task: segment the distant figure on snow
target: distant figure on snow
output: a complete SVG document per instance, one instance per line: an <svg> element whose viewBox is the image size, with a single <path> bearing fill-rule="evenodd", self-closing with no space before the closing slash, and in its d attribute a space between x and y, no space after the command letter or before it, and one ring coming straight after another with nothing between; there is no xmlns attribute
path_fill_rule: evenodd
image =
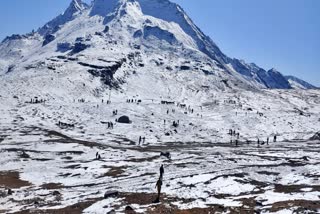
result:
<svg viewBox="0 0 320 214"><path fill-rule="evenodd" d="M96 155L96 160L100 160L101 158L100 154L97 152Z"/></svg>
<svg viewBox="0 0 320 214"><path fill-rule="evenodd" d="M161 165L160 170L160 177L162 180L164 172L164 168L163 165Z"/></svg>
<svg viewBox="0 0 320 214"><path fill-rule="evenodd" d="M160 197L162 184L162 178L160 177L157 182L156 184L157 192L158 192L157 201L160 201Z"/></svg>

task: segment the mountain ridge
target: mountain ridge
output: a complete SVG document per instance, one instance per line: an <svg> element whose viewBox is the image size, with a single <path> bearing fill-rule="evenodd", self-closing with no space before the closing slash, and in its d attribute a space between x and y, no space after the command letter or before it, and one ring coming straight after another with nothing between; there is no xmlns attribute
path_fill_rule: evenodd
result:
<svg viewBox="0 0 320 214"><path fill-rule="evenodd" d="M289 89L293 88L287 79L279 72L271 69L267 71L253 64L248 64L243 61L226 56L215 43L198 28L191 19L179 5L168 0L163 1L157 0L94 0L90 6L84 3L80 0L72 0L69 6L64 13L51 20L37 31L27 35L7 37L0 45L4 50L0 52L0 68L11 72L14 70L12 63L16 64L19 60L24 59L22 62L26 62L30 59L24 55L33 55L28 53L27 49L33 46L35 50L34 54L43 53L54 56L55 52L60 52L70 54L75 54L97 45L89 41L99 36L110 39L113 37L121 43L123 43L124 39L129 40L129 46L134 43L155 49L159 47L164 51L169 51L181 50L195 56L200 54L202 58L208 58L212 60L212 65L209 70L223 70L228 77L223 77L221 81L225 78L247 85L243 88L252 88ZM205 70L202 72L208 73L208 69L196 68L200 70ZM8 57L10 63L6 65L4 62ZM51 43L55 44L56 48L52 47ZM73 33L69 30L74 27ZM83 29L86 24L88 29ZM117 32L112 30L117 28ZM71 38L70 35L76 35ZM39 46L48 46L42 48ZM307 88L310 85L305 84ZM75 32L79 32L77 36Z"/></svg>

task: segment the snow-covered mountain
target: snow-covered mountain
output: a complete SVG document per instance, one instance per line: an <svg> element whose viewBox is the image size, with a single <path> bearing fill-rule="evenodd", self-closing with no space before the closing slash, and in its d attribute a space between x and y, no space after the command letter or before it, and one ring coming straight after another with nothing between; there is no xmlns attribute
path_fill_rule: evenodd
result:
<svg viewBox="0 0 320 214"><path fill-rule="evenodd" d="M317 89L317 87L305 81L293 76L285 76L285 77L290 84L292 88L299 89Z"/></svg>
<svg viewBox="0 0 320 214"><path fill-rule="evenodd" d="M88 5L87 5L80 0L72 0L71 4L69 6L64 13L58 16L54 19L38 30L39 34L45 36L57 32L59 29L59 27L74 19L80 13L84 10L88 8Z"/></svg>
<svg viewBox="0 0 320 214"><path fill-rule="evenodd" d="M80 0L73 0L66 11L39 29L26 35L14 35L5 39L0 45L0 212L49 213L125 213L129 212L146 213L267 213L317 212L315 204L319 199L319 142L312 136L319 132L320 90L261 90L267 88L294 88L291 79L287 80L275 69L268 71L255 65L227 57L212 40L203 34L179 6L166 0L94 0L89 7ZM160 203L153 203L156 198L155 187L161 163L165 170Z"/></svg>
<svg viewBox="0 0 320 214"><path fill-rule="evenodd" d="M35 32L25 35L14 35L5 39L0 45L0 74L13 81L24 77L28 79L20 83L42 88L45 84L47 91L57 91L54 79L67 88L66 94L84 84L92 91L104 88L110 85L119 89L138 88L145 91L145 82L150 81L168 91L168 85L172 84L180 87L182 91L188 88L194 91L221 90L234 90L238 89L253 90L261 88L271 88L288 89L292 86L283 75L274 69L267 71L255 65L227 57L212 40L197 27L180 6L167 0L94 0L90 6L87 5L80 0L73 0L65 12L46 24ZM67 81L61 77L73 80L78 79L78 83ZM94 79L99 82L92 83L92 77L98 77Z"/></svg>
<svg viewBox="0 0 320 214"><path fill-rule="evenodd" d="M237 72L238 72L244 76L250 81L256 82L256 83L261 86L259 87L266 88L288 89L292 88L290 84L287 80L280 72L275 69L274 68L267 71L253 63L249 64L248 64L242 60L235 59L231 59L231 63Z"/></svg>

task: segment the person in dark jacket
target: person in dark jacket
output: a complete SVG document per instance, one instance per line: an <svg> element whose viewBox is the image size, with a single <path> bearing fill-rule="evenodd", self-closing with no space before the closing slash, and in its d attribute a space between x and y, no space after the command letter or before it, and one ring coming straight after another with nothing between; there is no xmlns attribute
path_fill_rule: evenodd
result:
<svg viewBox="0 0 320 214"><path fill-rule="evenodd" d="M162 178L160 177L157 182L156 184L157 192L158 192L157 201L160 201L160 197L162 184Z"/></svg>
<svg viewBox="0 0 320 214"><path fill-rule="evenodd" d="M160 177L162 180L164 172L164 168L163 165L161 165L160 170Z"/></svg>

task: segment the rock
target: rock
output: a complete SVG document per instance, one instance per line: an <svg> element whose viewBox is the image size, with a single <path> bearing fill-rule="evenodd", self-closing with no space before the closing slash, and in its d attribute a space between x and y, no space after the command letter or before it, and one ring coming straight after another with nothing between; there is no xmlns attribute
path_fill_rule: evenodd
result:
<svg viewBox="0 0 320 214"><path fill-rule="evenodd" d="M262 207L263 206L262 202L258 201L256 201L256 206L258 207Z"/></svg>
<svg viewBox="0 0 320 214"><path fill-rule="evenodd" d="M122 116L116 121L119 123L121 123L130 124L131 122L128 116Z"/></svg>
<svg viewBox="0 0 320 214"><path fill-rule="evenodd" d="M140 30L139 30L135 32L133 36L135 38L137 38L143 36L143 32Z"/></svg>
<svg viewBox="0 0 320 214"><path fill-rule="evenodd" d="M21 153L20 156L22 158L26 158L26 159L31 157L29 156L31 155L29 155L23 151L22 155Z"/></svg>
<svg viewBox="0 0 320 214"><path fill-rule="evenodd" d="M109 191L105 193L104 196L105 199L112 197L117 197L119 193L118 191Z"/></svg>
<svg viewBox="0 0 320 214"><path fill-rule="evenodd" d="M310 138L310 140L315 141L316 140L320 140L320 132L317 132L314 136Z"/></svg>
<svg viewBox="0 0 320 214"><path fill-rule="evenodd" d="M128 206L126 206L125 211L134 211L134 209L132 207Z"/></svg>
<svg viewBox="0 0 320 214"><path fill-rule="evenodd" d="M136 214L136 213L132 207L130 206L126 206L125 209L125 213L128 214Z"/></svg>
<svg viewBox="0 0 320 214"><path fill-rule="evenodd" d="M50 34L48 35L46 35L44 40L42 46L44 46L48 44L54 40L55 40L55 36Z"/></svg>
<svg viewBox="0 0 320 214"><path fill-rule="evenodd" d="M111 211L107 212L107 214L116 214L115 210L113 208Z"/></svg>
<svg viewBox="0 0 320 214"><path fill-rule="evenodd" d="M109 32L109 26L106 26L103 32L105 33Z"/></svg>
<svg viewBox="0 0 320 214"><path fill-rule="evenodd" d="M189 66L183 65L179 67L181 68L179 69L184 70L190 70L191 68Z"/></svg>
<svg viewBox="0 0 320 214"><path fill-rule="evenodd" d="M8 195L12 195L13 193L14 192L10 189L8 189Z"/></svg>
<svg viewBox="0 0 320 214"><path fill-rule="evenodd" d="M163 156L169 159L171 159L171 155L170 152L161 152L160 155L160 157Z"/></svg>
<svg viewBox="0 0 320 214"><path fill-rule="evenodd" d="M57 51L61 52L65 52L72 49L73 47L71 43L65 42L61 42L63 43L58 43L57 46Z"/></svg>
<svg viewBox="0 0 320 214"><path fill-rule="evenodd" d="M160 203L160 202L159 198L157 198L151 203Z"/></svg>
<svg viewBox="0 0 320 214"><path fill-rule="evenodd" d="M91 46L80 42L76 42L78 43L75 43L74 48L73 46L72 54L75 54L80 52L88 48L89 47Z"/></svg>
<svg viewBox="0 0 320 214"><path fill-rule="evenodd" d="M7 196L6 192L4 191L0 191L0 198L3 198Z"/></svg>
<svg viewBox="0 0 320 214"><path fill-rule="evenodd" d="M55 191L52 193L54 196L58 196L62 194L58 191Z"/></svg>

